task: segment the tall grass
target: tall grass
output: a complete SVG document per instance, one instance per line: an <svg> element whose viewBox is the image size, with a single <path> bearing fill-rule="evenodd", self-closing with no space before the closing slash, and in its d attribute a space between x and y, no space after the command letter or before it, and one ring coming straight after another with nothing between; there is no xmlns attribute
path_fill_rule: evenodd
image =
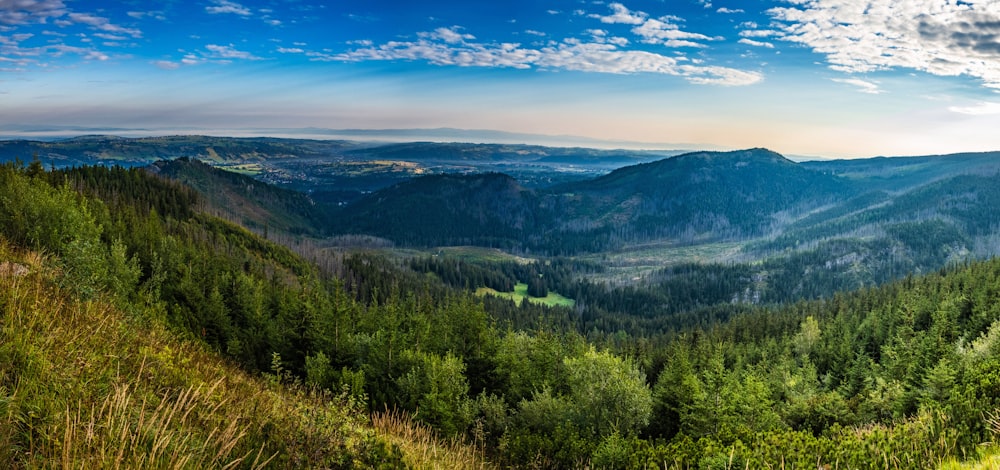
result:
<svg viewBox="0 0 1000 470"><path fill-rule="evenodd" d="M134 403L135 395L129 384L119 386L107 396L98 408L87 408L79 401L75 410L67 408L63 440L50 442L52 449L41 449L44 454L61 454L61 468L232 468L248 462L251 469L263 468L277 455L265 456L263 446L255 453L251 452L244 455L233 455L234 448L247 434L246 425L236 420L216 425L192 447L187 444L195 439L185 430L190 430L197 415L217 412L220 404L211 403L212 390L220 381L207 391L201 387L184 389L177 397L164 397L154 409L146 402ZM136 412L138 421L131 419L132 410Z"/></svg>
<svg viewBox="0 0 1000 470"><path fill-rule="evenodd" d="M984 414L984 418L993 438L993 442L985 443L980 446L978 454L974 460L966 462L959 462L955 460L946 462L940 466L940 470L1000 470L1000 447L997 442L1000 437L1000 410L994 410Z"/></svg>
<svg viewBox="0 0 1000 470"><path fill-rule="evenodd" d="M245 373L198 342L183 340L156 321L158 305L137 306L134 313L125 313L101 298L82 302L58 287L61 273L51 267L57 264L36 253L17 251L0 238L0 263L7 263L0 273L0 468L235 468L370 467L399 464L399 453L379 438L359 404L344 396L331 395Z"/></svg>
<svg viewBox="0 0 1000 470"><path fill-rule="evenodd" d="M374 428L403 450L404 460L408 467L420 469L489 469L498 468L487 460L481 446L472 446L458 439L444 440L438 437L433 430L412 420L406 413L396 410L388 410L373 414L371 421Z"/></svg>

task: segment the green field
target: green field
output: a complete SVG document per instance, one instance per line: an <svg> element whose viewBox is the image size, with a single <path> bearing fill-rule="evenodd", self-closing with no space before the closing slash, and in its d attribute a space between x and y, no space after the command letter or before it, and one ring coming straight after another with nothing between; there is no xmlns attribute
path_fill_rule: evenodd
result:
<svg viewBox="0 0 1000 470"><path fill-rule="evenodd" d="M499 292L492 288L482 287L476 290L476 295L493 295L502 298L507 298L512 300L516 303L520 304L523 299L527 298L529 302L549 306L555 306L572 307L575 305L575 301L554 292L550 291L546 297L531 297L527 295L527 283L517 283L513 292Z"/></svg>
<svg viewBox="0 0 1000 470"><path fill-rule="evenodd" d="M244 163L246 164L224 165L218 165L218 168L225 170L250 176L255 176L259 174L263 171L263 167L257 163Z"/></svg>

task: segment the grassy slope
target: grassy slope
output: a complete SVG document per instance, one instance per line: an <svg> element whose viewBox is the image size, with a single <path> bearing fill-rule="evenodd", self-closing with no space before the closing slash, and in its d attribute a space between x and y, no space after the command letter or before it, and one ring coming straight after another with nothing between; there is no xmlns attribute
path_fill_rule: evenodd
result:
<svg viewBox="0 0 1000 470"><path fill-rule="evenodd" d="M313 393L275 375L260 377L247 374L194 341L180 339L154 319L157 307L130 314L105 301L79 302L55 287L52 280L60 275L45 258L35 253L19 252L0 239L0 462L10 462L14 468L208 468L375 467L381 465L398 466L401 455L408 466L434 468L462 453L464 465L485 466L473 452L439 444L433 438L411 443L405 439L412 426L406 419L397 420L393 427L372 427L359 404L342 397Z"/></svg>

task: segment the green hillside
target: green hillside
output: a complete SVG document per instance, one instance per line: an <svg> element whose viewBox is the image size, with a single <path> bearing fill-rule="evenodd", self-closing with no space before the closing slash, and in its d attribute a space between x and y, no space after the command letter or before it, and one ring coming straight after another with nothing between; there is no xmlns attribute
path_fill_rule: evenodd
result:
<svg viewBox="0 0 1000 470"><path fill-rule="evenodd" d="M216 214L259 233L305 235L321 235L329 223L330 209L314 201L302 193L265 184L249 176L216 168L196 160L183 157L176 159L156 162L148 167L148 171L166 178L178 181L198 192Z"/></svg>
<svg viewBox="0 0 1000 470"><path fill-rule="evenodd" d="M346 233L362 233L375 235L399 241L424 245L471 245L506 248L514 247L522 240L547 229L546 212L538 210L538 199L534 191L523 188L510 176L499 174L477 175L434 175L408 181L365 197L335 214L334 229Z"/></svg>
<svg viewBox="0 0 1000 470"><path fill-rule="evenodd" d="M235 226L194 211L197 198L187 189L137 170L99 168L83 172L49 173L7 165L0 167L0 460L17 468L292 468L309 466L332 468L423 466L476 464L475 452L442 441L402 415L372 420L362 387L324 385L302 373L303 359L295 354L303 345L291 326L307 313L301 304L279 316L279 301L329 299L313 268L287 251Z"/></svg>
<svg viewBox="0 0 1000 470"><path fill-rule="evenodd" d="M510 176L483 174L466 176L440 175L422 177L375 192L341 209L334 221L334 230L346 233L363 233L388 238L402 244L419 246L474 244L557 254L572 254L607 251L632 244L660 240L673 240L688 243L742 241L771 236L796 220L858 196L864 186L850 179L808 169L764 148L730 152L697 152L621 168L596 178L539 189L524 189Z"/></svg>
<svg viewBox="0 0 1000 470"><path fill-rule="evenodd" d="M704 237L717 240L745 239L766 234L784 222L780 218L792 218L853 193L854 189L847 180L808 170L776 153L762 148L730 152L697 152L618 169L605 176L559 187L554 195L566 209L560 214L562 223L568 226L586 221L613 229L618 237L627 241L687 237Z"/></svg>
<svg viewBox="0 0 1000 470"><path fill-rule="evenodd" d="M198 341L183 340L155 319L157 305L136 305L124 312L110 299L82 301L71 292L58 287L66 274L59 272L60 260L20 250L0 241L0 340L0 460L17 468L283 468L311 465L343 467L389 464L402 456L373 428L359 404L348 397L311 391L303 387L282 385L280 375L259 376L240 370Z"/></svg>
<svg viewBox="0 0 1000 470"><path fill-rule="evenodd" d="M450 259L434 256L401 262L372 253L311 254L332 268L323 270L287 249L204 212L211 204L189 188L138 169L108 168L47 172L36 166L0 166L0 322L0 458L19 468L70 467L381 467L464 468L496 465L518 468L659 468L870 467L930 468L989 459L997 453L1000 386L997 342L1000 320L1000 260L976 262L816 301L766 305L750 301L725 301L744 279L763 283L739 265L677 265L659 273L665 290L614 289L577 282L574 273L602 271L601 264L569 259ZM504 292L517 279L532 279L526 293L558 292L575 301L573 307L547 306L490 297L478 298L460 286L473 279ZM899 241L921 250L908 227L885 227ZM664 302L685 306L677 311L647 312L644 307ZM483 182L521 191L502 176Z"/></svg>

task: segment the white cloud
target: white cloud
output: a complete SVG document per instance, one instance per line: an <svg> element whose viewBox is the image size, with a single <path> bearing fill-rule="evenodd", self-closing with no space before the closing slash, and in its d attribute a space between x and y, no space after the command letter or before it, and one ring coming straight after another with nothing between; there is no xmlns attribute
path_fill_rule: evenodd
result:
<svg viewBox="0 0 1000 470"><path fill-rule="evenodd" d="M124 36L104 33L94 33L94 36L103 39L111 41L122 41L128 39Z"/></svg>
<svg viewBox="0 0 1000 470"><path fill-rule="evenodd" d="M417 34L421 37L441 40L450 44L457 44L465 41L466 40L472 40L476 38L470 34L463 34L456 31L461 28L457 26L453 26L450 28L440 27L432 32Z"/></svg>
<svg viewBox="0 0 1000 470"><path fill-rule="evenodd" d="M50 19L55 19L63 16L69 11L61 0L0 0L0 24L13 25L19 25L39 23L45 23Z"/></svg>
<svg viewBox="0 0 1000 470"><path fill-rule="evenodd" d="M106 18L86 13L80 13L73 12L66 15L73 23L85 24L95 29L109 33L116 34L123 34L138 38L142 36L142 32L136 29L122 27L113 24Z"/></svg>
<svg viewBox="0 0 1000 470"><path fill-rule="evenodd" d="M68 55L74 55L85 61L105 61L109 59L109 55L91 46L81 47L62 43L60 39L50 39L46 44L37 46L25 46L21 44L34 37L33 33L16 33L5 36L0 36L0 61L17 65L19 69L4 69L8 71L23 71L25 67L33 66L38 67L50 67L56 64L46 61L47 58L61 58ZM90 43L90 39L81 34L81 42Z"/></svg>
<svg viewBox="0 0 1000 470"><path fill-rule="evenodd" d="M305 50L301 48L290 48L280 47L276 50L280 53L287 53L300 54L305 52Z"/></svg>
<svg viewBox="0 0 1000 470"><path fill-rule="evenodd" d="M813 51L825 55L831 69L851 73L859 73L900 68L905 68L942 76L967 76L980 79L986 87L1000 88L1000 4L991 0L965 1L911 0L903 2L888 0L873 0L862 2L851 0L787 0L793 6L770 9L769 13L784 24L784 39L809 46Z"/></svg>
<svg viewBox="0 0 1000 470"><path fill-rule="evenodd" d="M629 39L622 37L609 37L604 40L608 43L621 47L627 46L629 43Z"/></svg>
<svg viewBox="0 0 1000 470"><path fill-rule="evenodd" d="M52 45L45 47L50 50L52 55L58 57L68 53L78 55L87 60L105 61L110 57L105 54L95 49L84 48L62 44Z"/></svg>
<svg viewBox="0 0 1000 470"><path fill-rule="evenodd" d="M832 81L858 87L860 92L868 94L880 94L884 92L882 91L877 83L855 78L843 79L833 78Z"/></svg>
<svg viewBox="0 0 1000 470"><path fill-rule="evenodd" d="M175 62L165 60L153 61L153 64L157 67L166 70L173 70L179 68L181 64Z"/></svg>
<svg viewBox="0 0 1000 470"><path fill-rule="evenodd" d="M602 23L611 24L623 24L640 25L645 21L648 15L643 12L633 12L620 3L612 3L608 5L612 11L612 15L604 16L596 14L587 15L592 18L599 19Z"/></svg>
<svg viewBox="0 0 1000 470"><path fill-rule="evenodd" d="M721 7L715 11L717 11L717 13L728 14L744 13L746 12L742 9L730 9L725 7Z"/></svg>
<svg viewBox="0 0 1000 470"><path fill-rule="evenodd" d="M251 12L248 8L238 3L227 0L213 0L214 5L205 7L206 12L213 14L235 14L241 16L250 16Z"/></svg>
<svg viewBox="0 0 1000 470"><path fill-rule="evenodd" d="M236 50L232 44L226 45L209 44L204 47L210 53L206 54L206 58L225 59L232 59L255 60L260 59L249 52Z"/></svg>
<svg viewBox="0 0 1000 470"><path fill-rule="evenodd" d="M961 114L976 116L991 115L995 115L1000 114L1000 102L980 102L971 106L953 106L948 108L949 111Z"/></svg>
<svg viewBox="0 0 1000 470"><path fill-rule="evenodd" d="M747 38L758 38L775 37L783 35L781 32L774 30L765 30L749 29L747 30L740 31L739 36ZM754 25L753 28L757 28Z"/></svg>
<svg viewBox="0 0 1000 470"><path fill-rule="evenodd" d="M19 43L27 40L35 36L31 33L20 33L18 34L13 34L9 36L5 37L0 37L0 43Z"/></svg>
<svg viewBox="0 0 1000 470"><path fill-rule="evenodd" d="M339 54L307 53L313 60L353 62L387 60L425 61L435 65L555 70L621 74L646 73L662 74L683 77L692 83L719 85L747 85L758 82L764 77L757 72L745 71L724 67L681 64L682 59L645 51L620 49L621 40L584 42L573 37L560 42L551 41L545 47L527 48L515 43L488 43L470 42L471 35L462 35L460 40L453 34L443 34L439 29L433 33L420 33L417 41L392 41L381 45L365 47ZM454 28L447 30L457 34Z"/></svg>
<svg viewBox="0 0 1000 470"><path fill-rule="evenodd" d="M176 69L182 66L188 66L197 65L205 63L220 63L224 64L229 63L234 60L260 60L262 59L249 52L236 49L233 44L223 45L207 44L202 51L192 52L185 53L183 57L178 61L162 60L151 62L160 69L171 70ZM278 52L285 53L306 52L301 49L291 49L279 48Z"/></svg>
<svg viewBox="0 0 1000 470"><path fill-rule="evenodd" d="M753 40L746 38L741 38L738 43L756 47L773 48L775 47L772 43Z"/></svg>
<svg viewBox="0 0 1000 470"><path fill-rule="evenodd" d="M649 19L640 25L632 29L632 32L643 38L642 42L650 44L662 44L668 47L705 47L705 45L694 41L710 41L715 39L699 33L692 33L681 30L677 24L657 19Z"/></svg>
<svg viewBox="0 0 1000 470"><path fill-rule="evenodd" d="M162 11L128 11L126 14L130 17L136 19L151 18L163 21L167 19L165 15Z"/></svg>
<svg viewBox="0 0 1000 470"><path fill-rule="evenodd" d="M310 60L351 62L374 61L421 61L436 65L553 70L624 74L647 73L677 76L697 84L724 85L747 85L759 82L764 78L759 72L709 65L700 60L696 62L682 55L665 55L645 50L632 50L627 48L631 42L629 38L617 36L605 29L587 29L583 31L588 37L554 38L527 46L517 43L486 42L478 40L458 25L415 34L417 40L399 40L378 44L367 41L350 41L354 49L339 53L326 50L303 51ZM684 30L678 25L685 20L674 16L651 17L645 12L632 10L616 2L606 5L611 10L609 15L588 14L580 9L572 14L595 19L607 25L625 25L638 42L665 46L671 48L690 47L705 48L704 42L722 39ZM527 30L526 35L549 36L542 32Z"/></svg>
<svg viewBox="0 0 1000 470"><path fill-rule="evenodd" d="M734 69L725 67L711 66L682 66L681 68L688 81L692 83L706 85L733 86L745 86L754 84L763 80L763 76L757 72Z"/></svg>
<svg viewBox="0 0 1000 470"><path fill-rule="evenodd" d="M703 34L684 31L675 23L682 21L679 17L667 16L651 19L647 13L640 11L632 11L620 3L612 3L608 6L612 9L612 14L605 16L593 14L587 16L597 19L606 24L624 24L633 25L631 32L641 38L641 42L648 44L658 44L673 48L682 47L706 47L697 41L710 41L716 39Z"/></svg>

